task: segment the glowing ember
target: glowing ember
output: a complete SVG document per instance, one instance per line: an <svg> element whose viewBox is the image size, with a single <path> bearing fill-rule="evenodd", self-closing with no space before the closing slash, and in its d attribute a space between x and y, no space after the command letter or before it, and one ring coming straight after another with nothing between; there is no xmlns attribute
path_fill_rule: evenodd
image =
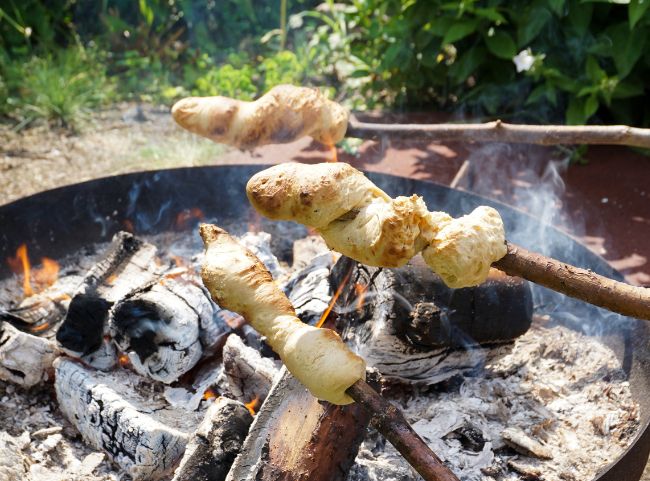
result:
<svg viewBox="0 0 650 481"><path fill-rule="evenodd" d="M220 314L222 318L228 326L232 329L237 329L242 327L246 322L242 316L232 313L228 311L222 311Z"/></svg>
<svg viewBox="0 0 650 481"><path fill-rule="evenodd" d="M106 283L110 285L113 285L117 279L119 277L115 274L111 274L106 280Z"/></svg>
<svg viewBox="0 0 650 481"><path fill-rule="evenodd" d="M327 160L329 161L327 162L336 162L338 161L337 156L337 150L336 145L330 145L329 148L331 154L331 158Z"/></svg>
<svg viewBox="0 0 650 481"><path fill-rule="evenodd" d="M256 411L259 407L260 404L258 395L253 400L247 403L245 403L245 407L248 409L252 416L256 416Z"/></svg>
<svg viewBox="0 0 650 481"><path fill-rule="evenodd" d="M190 209L186 209L178 213L176 217L175 226L178 230L185 230L190 226L190 222L194 220L200 221L204 219L205 216L201 209L195 207Z"/></svg>
<svg viewBox="0 0 650 481"><path fill-rule="evenodd" d="M355 283L354 286L355 292L357 296L356 305L356 310L360 312L365 303L366 292L368 286L364 284L360 283Z"/></svg>
<svg viewBox="0 0 650 481"><path fill-rule="evenodd" d="M130 363L130 361L128 355L123 353L123 354L120 355L118 359L119 364L121 367L125 367L129 365Z"/></svg>
<svg viewBox="0 0 650 481"><path fill-rule="evenodd" d="M34 325L30 326L29 331L32 333L37 333L42 332L46 330L50 327L50 325L47 321L43 323L38 325Z"/></svg>
<svg viewBox="0 0 650 481"><path fill-rule="evenodd" d="M8 258L7 262L13 273L23 275L23 289L25 297L29 297L38 292L55 283L58 279L59 265L56 261L46 257L41 258L42 267L33 269L32 270L29 258L26 244L23 244L18 247L15 257ZM37 288L33 288L32 281L36 287Z"/></svg>
<svg viewBox="0 0 650 481"><path fill-rule="evenodd" d="M134 233L134 226L133 222L128 219L125 219L122 223L124 230L131 233Z"/></svg>
<svg viewBox="0 0 650 481"><path fill-rule="evenodd" d="M350 278L353 269L350 269L343 280L340 284L337 290L331 300L328 306L317 323L316 323L315 327L319 328L323 325L337 301L341 294L344 288L347 284Z"/></svg>
<svg viewBox="0 0 650 481"><path fill-rule="evenodd" d="M219 397L214 391L209 388L204 392L203 397L203 399L206 400L210 400L215 399Z"/></svg>

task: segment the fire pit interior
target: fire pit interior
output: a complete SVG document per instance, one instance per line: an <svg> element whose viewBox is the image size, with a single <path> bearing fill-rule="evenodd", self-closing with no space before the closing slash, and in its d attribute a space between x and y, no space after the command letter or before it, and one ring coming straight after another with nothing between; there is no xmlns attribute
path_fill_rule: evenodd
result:
<svg viewBox="0 0 650 481"><path fill-rule="evenodd" d="M289 297L304 323L334 325L351 347L380 372L387 396L435 451L462 480L560 479L565 480L638 480L650 448L647 429L650 413L647 327L640 321L612 314L527 283L495 274L483 287L449 290L416 260L398 270L373 269L334 255L302 225L260 219L248 205L244 184L261 166L231 166L172 170L113 177L49 191L0 208L0 257L10 260L0 266L0 459L0 478L69 479L73 474L88 479L345 479L352 481L419 479L416 473L368 423L368 416L355 405L340 407L317 401L283 369L271 350L241 317L220 309L210 298L197 273L203 249L196 228L199 222L213 222L227 229L262 260ZM439 185L372 173L368 176L390 195L419 193L429 205L458 216L480 205L492 205L502 213L509 239L542 253L619 279L604 261L567 236L510 207Z"/></svg>

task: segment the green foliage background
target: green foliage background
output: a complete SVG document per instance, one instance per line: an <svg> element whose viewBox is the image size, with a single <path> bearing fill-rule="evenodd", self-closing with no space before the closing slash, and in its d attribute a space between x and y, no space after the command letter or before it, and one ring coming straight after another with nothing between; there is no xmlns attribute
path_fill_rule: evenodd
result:
<svg viewBox="0 0 650 481"><path fill-rule="evenodd" d="M541 0L527 1L353 0L343 3L308 0L210 0L204 3L187 0L6 0L0 8L0 112L22 126L39 117L70 126L92 109L118 99L134 99L168 104L184 95L225 95L251 99L279 83L297 83L327 86L338 99L355 108L443 109L474 117L497 117L526 122L617 123L650 126L650 102L646 101L650 71L650 0ZM516 70L514 57L524 61L526 69Z"/></svg>

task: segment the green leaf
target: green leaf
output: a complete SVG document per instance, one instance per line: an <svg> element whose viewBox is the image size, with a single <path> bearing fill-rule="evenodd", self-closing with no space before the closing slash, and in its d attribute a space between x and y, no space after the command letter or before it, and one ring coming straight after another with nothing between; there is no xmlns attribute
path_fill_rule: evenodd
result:
<svg viewBox="0 0 650 481"><path fill-rule="evenodd" d="M565 0L549 0L548 2L551 9L555 14L559 16L563 14L564 8Z"/></svg>
<svg viewBox="0 0 650 481"><path fill-rule="evenodd" d="M629 25L631 31L635 26L638 22L644 15L650 5L650 0L631 0L628 9Z"/></svg>
<svg viewBox="0 0 650 481"><path fill-rule="evenodd" d="M579 36L584 36L586 33L592 18L593 10L593 4L583 4L578 2L578 0L571 0L569 4L568 20L574 28Z"/></svg>
<svg viewBox="0 0 650 481"><path fill-rule="evenodd" d="M594 93L591 97L581 98L573 97L569 100L569 104L566 113L566 123L572 125L578 125L585 124L588 120L597 110L599 105L597 97Z"/></svg>
<svg viewBox="0 0 650 481"><path fill-rule="evenodd" d="M491 36L485 36L485 42L488 48L488 50L496 56L500 58L511 60L517 53L516 44L510 35L502 30L498 30Z"/></svg>
<svg viewBox="0 0 650 481"><path fill-rule="evenodd" d="M530 105L538 102L541 98L546 96L547 84L542 84L533 89L533 90L526 100L525 105Z"/></svg>
<svg viewBox="0 0 650 481"><path fill-rule="evenodd" d="M586 66L586 71L587 77L595 83L599 82L607 78L607 74L599 65L595 57L591 55L587 57Z"/></svg>
<svg viewBox="0 0 650 481"><path fill-rule="evenodd" d="M447 31L443 39L443 44L450 44L455 42L473 33L476 29L478 25L478 20L474 19L475 20L462 20L454 23Z"/></svg>
<svg viewBox="0 0 650 481"><path fill-rule="evenodd" d="M449 75L457 85L465 81L478 67L485 59L486 50L481 47L473 47L462 55L453 63L449 69Z"/></svg>
<svg viewBox="0 0 650 481"><path fill-rule="evenodd" d="M571 125L579 125L584 124L586 119L584 115L584 107L586 102L585 98L572 97L569 100L568 106L565 114L565 118L566 124Z"/></svg>
<svg viewBox="0 0 650 481"><path fill-rule="evenodd" d="M529 9L520 24L518 30L518 44L521 48L526 46L539 35L543 28L552 17L551 13L544 7L535 6Z"/></svg>
<svg viewBox="0 0 650 481"><path fill-rule="evenodd" d="M151 26L153 22L154 18L154 11L146 0L139 0L139 9L141 13L144 17L147 25Z"/></svg>
<svg viewBox="0 0 650 481"><path fill-rule="evenodd" d="M645 29L635 29L630 32L628 26L624 21L606 30L606 34L611 38L612 46L612 53L617 71L621 80L629 74L643 53L645 44L647 37Z"/></svg>
<svg viewBox="0 0 650 481"><path fill-rule="evenodd" d="M596 94L592 94L591 96L587 98L584 109L584 113L586 120L595 114L598 109L599 105L598 98Z"/></svg>
<svg viewBox="0 0 650 481"><path fill-rule="evenodd" d="M473 12L476 16L488 19L498 24L503 24L507 23L506 18L497 11L496 7L492 7L490 8L476 8Z"/></svg>

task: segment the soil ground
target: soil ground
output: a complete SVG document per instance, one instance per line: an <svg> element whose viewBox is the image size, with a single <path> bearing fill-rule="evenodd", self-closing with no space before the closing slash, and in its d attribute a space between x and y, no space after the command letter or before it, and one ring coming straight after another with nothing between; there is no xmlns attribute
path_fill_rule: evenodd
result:
<svg viewBox="0 0 650 481"><path fill-rule="evenodd" d="M631 283L650 287L650 158L626 148L602 146L588 148L584 165L567 165L567 149L495 144L416 142L404 139L397 141L368 141L339 150L339 158L363 169L451 184L465 160L468 167L463 175L455 180L456 186L512 204L558 226L579 239L621 271ZM239 152L190 135L174 125L167 111L148 107L124 105L96 115L93 125L76 135L52 131L44 127L17 133L0 124L0 204L47 189L99 177L135 171L198 165L248 163L276 163L292 160L310 162L330 160L333 152L306 139L291 144L262 147L252 152ZM375 121L438 121L435 116L424 117L378 117ZM650 481L650 468L642 480Z"/></svg>

